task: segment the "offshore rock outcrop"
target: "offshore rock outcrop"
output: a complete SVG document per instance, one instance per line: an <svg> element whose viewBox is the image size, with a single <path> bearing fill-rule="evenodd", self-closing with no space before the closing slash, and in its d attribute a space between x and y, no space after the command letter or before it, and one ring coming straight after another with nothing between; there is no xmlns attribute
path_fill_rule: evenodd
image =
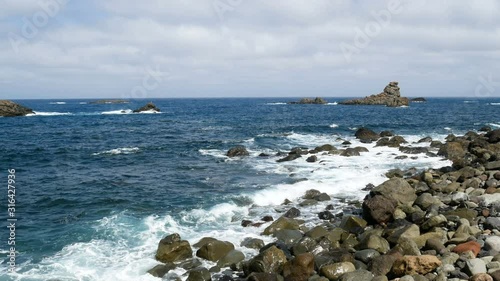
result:
<svg viewBox="0 0 500 281"><path fill-rule="evenodd" d="M25 116L29 114L34 114L33 110L8 100L0 100L0 116L7 117Z"/></svg>
<svg viewBox="0 0 500 281"><path fill-rule="evenodd" d="M390 82L384 89L382 93L375 95L368 96L364 98L359 99L347 100L339 103L345 105L384 105L389 107L393 107L408 106L409 104L409 99L405 97L401 97L400 92L400 87L398 86L398 82Z"/></svg>
<svg viewBox="0 0 500 281"><path fill-rule="evenodd" d="M327 104L327 101L320 97L316 97L315 99L305 98L304 98L299 101L295 101L287 103L289 104Z"/></svg>
<svg viewBox="0 0 500 281"><path fill-rule="evenodd" d="M147 112L153 112L157 113L162 111L151 102L150 102L144 106L133 111L134 113Z"/></svg>

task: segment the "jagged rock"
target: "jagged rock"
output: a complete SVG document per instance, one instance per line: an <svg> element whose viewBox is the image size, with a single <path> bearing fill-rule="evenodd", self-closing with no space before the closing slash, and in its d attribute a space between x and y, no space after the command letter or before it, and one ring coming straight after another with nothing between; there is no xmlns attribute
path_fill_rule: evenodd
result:
<svg viewBox="0 0 500 281"><path fill-rule="evenodd" d="M289 104L327 104L327 101L322 98L318 97L314 98L316 99L304 98L297 102L296 101L292 102L289 102Z"/></svg>
<svg viewBox="0 0 500 281"><path fill-rule="evenodd" d="M150 102L146 104L146 105L135 110L133 110L134 113L147 112L153 112L157 113L162 111L156 106L156 105L151 102Z"/></svg>
<svg viewBox="0 0 500 281"><path fill-rule="evenodd" d="M34 114L35 113L31 109L18 104L11 101L5 100L0 100L0 116L6 117L10 117L23 116L30 114Z"/></svg>
<svg viewBox="0 0 500 281"><path fill-rule="evenodd" d="M226 267L240 262L244 260L245 258L244 254L240 251L236 250L231 250L223 257L217 262L217 266L220 268Z"/></svg>
<svg viewBox="0 0 500 281"><path fill-rule="evenodd" d="M369 222L380 223L385 223L389 222L393 219L393 215L397 205L397 201L391 198L386 197L381 195L377 195L375 196L364 200L362 207L363 209L363 218Z"/></svg>
<svg viewBox="0 0 500 281"><path fill-rule="evenodd" d="M310 253L304 253L298 255L292 260L288 262L284 265L283 272L283 276L288 280L307 280L309 276L311 276L314 272L314 255Z"/></svg>
<svg viewBox="0 0 500 281"><path fill-rule="evenodd" d="M290 218L292 219L297 217L300 216L301 213L300 210L294 207L293 207L287 211L283 216L283 217Z"/></svg>
<svg viewBox="0 0 500 281"><path fill-rule="evenodd" d="M488 142L491 143L496 143L500 142L500 129L496 129L496 130L491 131L486 134L485 137L488 138Z"/></svg>
<svg viewBox="0 0 500 281"><path fill-rule="evenodd" d="M150 274L155 277L157 277L161 278L168 273L168 272L176 267L175 264L171 263L167 263L165 264L161 264L157 265L151 269L147 271Z"/></svg>
<svg viewBox="0 0 500 281"><path fill-rule="evenodd" d="M282 270L287 260L286 256L284 252L273 245L269 248L263 251L258 255L249 261L248 266L245 271L245 273L255 272L270 273L280 273Z"/></svg>
<svg viewBox="0 0 500 281"><path fill-rule="evenodd" d="M409 104L409 99L405 97L400 97L400 89L397 82L391 82L387 85L382 93L375 95L368 96L364 98L360 99L349 100L340 102L340 104L349 105L384 105L389 107L393 107L408 106Z"/></svg>
<svg viewBox="0 0 500 281"><path fill-rule="evenodd" d="M203 267L199 267L191 270L189 272L188 279L187 277L186 281L210 281L211 279L210 271Z"/></svg>
<svg viewBox="0 0 500 281"><path fill-rule="evenodd" d="M174 234L167 236L160 241L158 247L156 255L156 259L161 262L165 263L169 262L173 262L183 260L192 257L192 250L189 242L185 240L181 240L179 234L175 233Z"/></svg>
<svg viewBox="0 0 500 281"><path fill-rule="evenodd" d="M226 154L226 156L230 157L245 156L249 156L249 152L247 150L245 146L237 146L228 150L228 151Z"/></svg>

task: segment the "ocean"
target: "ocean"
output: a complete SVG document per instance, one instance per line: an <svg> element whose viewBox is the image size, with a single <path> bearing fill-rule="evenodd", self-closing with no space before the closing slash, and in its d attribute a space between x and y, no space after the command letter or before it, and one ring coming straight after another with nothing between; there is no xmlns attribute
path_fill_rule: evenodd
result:
<svg viewBox="0 0 500 281"><path fill-rule="evenodd" d="M316 189L331 195L332 200L311 206L299 207L307 225L319 221L317 213L332 203L334 213L351 210L352 202L363 199L366 194L362 189L369 183L377 185L386 180L384 173L393 168L438 168L451 164L441 158L419 154L403 159L394 159L401 154L398 149L361 143L354 138L355 131L362 126L378 132L388 130L402 136L414 147L420 138L428 136L441 141L450 133L460 134L486 126L500 128L500 98L479 99L467 98L429 98L427 103L412 103L410 107L394 108L379 106L352 106L336 105L340 98L327 98L329 105L287 105L293 98L240 99L151 99L163 112L156 114L135 114L130 111L151 100L135 100L128 104L91 104L89 100L21 100L16 102L34 109L37 115L0 119L0 180L7 186L8 169L16 169L16 274L7 274L9 258L7 215L7 188L3 188L0 239L0 280L161 280L145 273L158 263L154 258L159 240L169 234L178 233L192 245L203 237L212 237L231 242L248 257L255 255L257 250L238 247L245 237L255 237L271 243L274 238L259 235L268 223L258 227L241 227L241 220L259 221L265 215L276 217L296 204L307 189ZM369 149L360 156L318 155L319 162L307 163L305 157L289 162L276 163L278 152L286 152L295 147L313 148L327 143L340 148L347 139L353 146L363 146ZM251 154L247 157L227 158L225 152L236 145L244 145ZM292 205L283 206L284 199L292 200ZM176 268L180 277L185 272ZM264 152L270 157L259 157Z"/></svg>

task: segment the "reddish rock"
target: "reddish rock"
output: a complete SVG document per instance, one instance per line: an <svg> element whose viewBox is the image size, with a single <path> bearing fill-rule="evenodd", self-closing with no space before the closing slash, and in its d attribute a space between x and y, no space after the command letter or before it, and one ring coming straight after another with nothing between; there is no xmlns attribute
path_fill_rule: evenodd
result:
<svg viewBox="0 0 500 281"><path fill-rule="evenodd" d="M488 187L485 191L486 194L493 194L497 192L497 188L492 186Z"/></svg>
<svg viewBox="0 0 500 281"><path fill-rule="evenodd" d="M484 216L485 217L489 217L490 213L490 210L488 209L483 209L481 213L483 217Z"/></svg>
<svg viewBox="0 0 500 281"><path fill-rule="evenodd" d="M480 251L481 247L480 244L474 241L468 241L470 242L463 243L456 246L452 251L458 254L465 253L463 252L471 251L473 252L475 257L477 256Z"/></svg>

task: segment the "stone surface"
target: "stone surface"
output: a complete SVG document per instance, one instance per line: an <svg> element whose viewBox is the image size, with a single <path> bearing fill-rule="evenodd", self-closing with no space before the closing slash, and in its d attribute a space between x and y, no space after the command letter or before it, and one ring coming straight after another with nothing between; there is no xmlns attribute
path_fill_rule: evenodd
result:
<svg viewBox="0 0 500 281"><path fill-rule="evenodd" d="M472 259L470 259L466 261L466 267L469 274L470 272L470 275L473 275L481 273L486 273L487 271L485 262L482 259L476 258Z"/></svg>
<svg viewBox="0 0 500 281"><path fill-rule="evenodd" d="M350 262L341 262L339 263L329 264L322 267L320 271L322 275L329 279L330 281L334 281L339 280L340 277L344 274L349 272L353 272L356 270L354 264Z"/></svg>
<svg viewBox="0 0 500 281"><path fill-rule="evenodd" d="M175 233L165 237L159 243L155 258L159 261L165 263L178 261L193 257L192 256L192 250L189 242L185 240L181 240L180 235Z"/></svg>
<svg viewBox="0 0 500 281"><path fill-rule="evenodd" d="M391 198L386 197L382 195L376 195L364 200L362 205L363 211L363 218L369 222L376 223L386 223L392 221L395 210L398 203L397 201Z"/></svg>
<svg viewBox="0 0 500 281"><path fill-rule="evenodd" d="M414 190L409 184L406 180L399 178L393 178L388 180L380 185L374 188L370 193L372 196L379 195L396 200L399 205L410 204L411 206L417 197Z"/></svg>
<svg viewBox="0 0 500 281"><path fill-rule="evenodd" d="M134 113L147 112L153 112L157 113L162 111L151 102L150 102L145 105L144 106L137 109L133 110Z"/></svg>
<svg viewBox="0 0 500 281"><path fill-rule="evenodd" d="M395 261L392 268L392 272L397 276L420 274L424 275L433 271L442 264L440 260L435 256L427 255L423 255L419 256L404 256L400 258Z"/></svg>
<svg viewBox="0 0 500 281"><path fill-rule="evenodd" d="M227 255L230 251L234 250L234 246L232 243L225 241L214 240L204 244L196 253L196 256L210 261L214 261L214 262L218 261L223 257Z"/></svg>
<svg viewBox="0 0 500 281"><path fill-rule="evenodd" d="M249 152L247 151L246 147L242 146L237 146L228 150L228 151L226 154L226 156L231 157L245 156L249 156Z"/></svg>
<svg viewBox="0 0 500 281"><path fill-rule="evenodd" d="M155 277L157 277L161 278L171 270L175 268L176 267L175 264L171 263L167 263L165 264L161 264L157 265L151 269L147 271L150 274Z"/></svg>
<svg viewBox="0 0 500 281"><path fill-rule="evenodd" d="M211 280L211 276L209 271L205 268L204 267L200 267L190 270L189 272L188 279L187 277L186 281L209 281Z"/></svg>
<svg viewBox="0 0 500 281"><path fill-rule="evenodd" d="M249 261L248 268L248 273L253 272L273 273L277 273L281 272L287 260L286 256L283 251L279 249L275 246L271 246L271 247L265 250L261 253Z"/></svg>
<svg viewBox="0 0 500 281"><path fill-rule="evenodd" d="M280 230L285 229L297 230L300 228L299 224L296 220L285 217L282 216L272 223L264 230L263 234L266 235L270 235Z"/></svg>
<svg viewBox="0 0 500 281"><path fill-rule="evenodd" d="M298 101L294 101L287 103L290 104L327 104L328 102L322 98L321 97L317 97L313 99L308 98L304 98Z"/></svg>
<svg viewBox="0 0 500 281"><path fill-rule="evenodd" d="M359 269L352 272L348 272L344 274L340 277L340 281L370 281L373 279L374 275L369 271L363 269Z"/></svg>
<svg viewBox="0 0 500 281"><path fill-rule="evenodd" d="M475 241L470 241L458 245L452 249L452 251L458 254L460 254L470 251L472 251L476 257L479 252L480 252L481 246L480 244Z"/></svg>

